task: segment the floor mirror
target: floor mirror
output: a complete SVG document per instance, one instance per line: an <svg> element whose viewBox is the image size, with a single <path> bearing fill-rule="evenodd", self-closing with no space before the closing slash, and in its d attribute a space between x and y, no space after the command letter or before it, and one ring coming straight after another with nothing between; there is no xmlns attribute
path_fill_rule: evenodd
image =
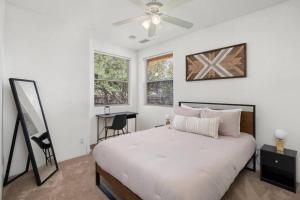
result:
<svg viewBox="0 0 300 200"><path fill-rule="evenodd" d="M37 87L36 82L32 80L10 78L9 80L15 102L18 112L13 139L12 140L11 148L5 176L4 185L9 183L20 176L32 169L36 179L37 185L41 185L53 175L58 170L58 166L50 134L41 102ZM17 136L19 124L20 124L24 134L25 141L28 151L28 158L23 158L27 161L24 172L18 175L10 176L10 169L12 166L13 154L15 147L15 141ZM31 163L31 167L30 169L29 163Z"/></svg>

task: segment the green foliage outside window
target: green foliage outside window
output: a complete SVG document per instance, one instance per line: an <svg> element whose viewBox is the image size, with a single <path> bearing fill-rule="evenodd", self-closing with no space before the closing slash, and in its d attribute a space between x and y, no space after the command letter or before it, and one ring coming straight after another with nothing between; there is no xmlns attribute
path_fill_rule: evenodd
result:
<svg viewBox="0 0 300 200"><path fill-rule="evenodd" d="M173 67L172 54L168 55L167 55L151 59L147 61L147 104L172 106L173 104Z"/></svg>
<svg viewBox="0 0 300 200"><path fill-rule="evenodd" d="M155 61L151 62L148 62L147 71L147 77L148 81L158 81L169 80L173 80L173 63L171 58L166 58L168 59Z"/></svg>
<svg viewBox="0 0 300 200"><path fill-rule="evenodd" d="M123 104L128 104L128 86L129 66L130 60L123 58L108 55L99 53L94 53L94 64L95 78L94 76L95 105L100 105Z"/></svg>

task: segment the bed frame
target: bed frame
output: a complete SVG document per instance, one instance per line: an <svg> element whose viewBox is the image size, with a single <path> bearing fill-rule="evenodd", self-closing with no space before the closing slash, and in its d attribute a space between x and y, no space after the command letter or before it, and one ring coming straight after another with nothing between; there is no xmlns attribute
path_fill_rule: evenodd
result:
<svg viewBox="0 0 300 200"><path fill-rule="evenodd" d="M106 195L110 200L120 199L129 200L141 200L141 198L110 174L104 170L96 162L96 184ZM242 109L241 118L241 132L244 132L253 135L254 139L256 137L255 126L255 105L239 104L233 104L215 103L197 102L193 102L179 101L179 107L183 104L191 107L198 108L208 108L217 110L234 109ZM252 156L245 166L245 170L246 169L256 172L256 151ZM247 167L251 161L252 163L252 168ZM100 176L103 180L104 184L100 182Z"/></svg>

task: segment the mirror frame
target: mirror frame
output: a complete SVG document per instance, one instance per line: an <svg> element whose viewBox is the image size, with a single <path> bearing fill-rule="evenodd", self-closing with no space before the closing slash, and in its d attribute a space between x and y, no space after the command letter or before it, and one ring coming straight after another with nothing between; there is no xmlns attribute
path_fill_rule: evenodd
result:
<svg viewBox="0 0 300 200"><path fill-rule="evenodd" d="M43 108L40 98L40 97L35 80L20 79L16 78L10 78L9 80L13 95L17 109L20 119L21 125L26 143L27 148L29 152L29 156L37 184L39 186L43 184L45 182L59 170L58 166L55 153L54 150L53 145L49 131ZM53 157L55 164L56 169L47 177L43 180L41 180L40 176L36 162L31 144L30 139L29 133L26 125L24 116L22 110L18 94L16 89L15 82L17 81L29 82L33 83L37 96L41 110L46 130L49 136L49 141L51 146L52 154L53 152Z"/></svg>

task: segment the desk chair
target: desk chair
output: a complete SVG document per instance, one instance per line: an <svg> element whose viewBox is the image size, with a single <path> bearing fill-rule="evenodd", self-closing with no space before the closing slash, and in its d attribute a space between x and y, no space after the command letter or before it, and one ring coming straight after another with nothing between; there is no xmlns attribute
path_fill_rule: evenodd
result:
<svg viewBox="0 0 300 200"><path fill-rule="evenodd" d="M34 136L30 138L42 149L42 150L45 156L46 164L47 167L48 163L50 163L52 165L51 157L53 156L50 152L51 145L48 138L48 133L46 132L42 134L38 137Z"/></svg>
<svg viewBox="0 0 300 200"><path fill-rule="evenodd" d="M123 128L126 126L127 122L127 116L126 114L122 115L124 114L120 115L118 115L114 116L113 121L111 126L106 126L105 129L105 138L107 138L107 133L109 129L114 130L113 136L114 135L115 137L115 132L117 129L117 133L119 136L119 131L122 130L123 134L125 134Z"/></svg>

